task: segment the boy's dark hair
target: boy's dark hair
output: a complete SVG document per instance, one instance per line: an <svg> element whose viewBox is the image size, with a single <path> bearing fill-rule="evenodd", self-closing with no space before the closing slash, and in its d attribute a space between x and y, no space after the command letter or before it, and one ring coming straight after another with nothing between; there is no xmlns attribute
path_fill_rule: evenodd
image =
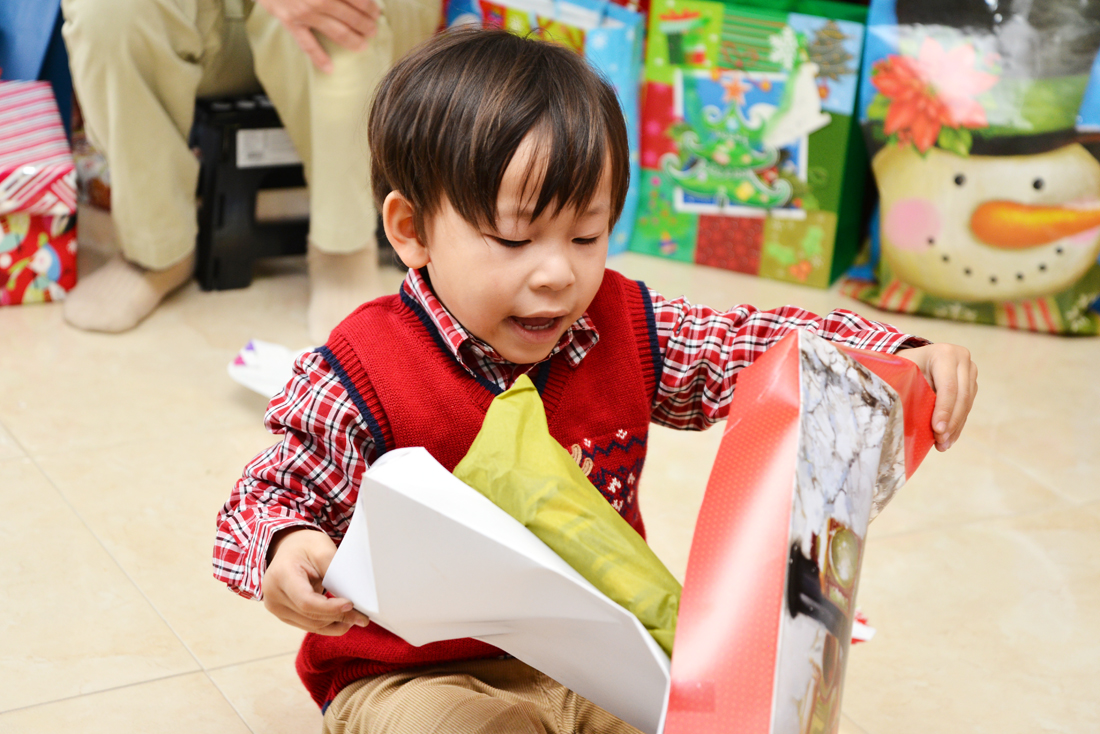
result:
<svg viewBox="0 0 1100 734"><path fill-rule="evenodd" d="M425 222L439 211L444 194L458 213L474 226L493 226L497 220L497 199L502 178L520 143L533 130L539 155L534 155L524 177L524 193L530 177L545 173L531 211L534 220L551 204L553 213L570 206L582 212L589 206L605 171L610 180L612 227L621 213L629 180L629 155L624 118L613 88L576 53L561 46L499 30L457 29L438 35L400 60L381 82L369 115L369 136L372 159L371 183L378 208L391 191L398 191L413 204L416 233L423 239Z"/></svg>

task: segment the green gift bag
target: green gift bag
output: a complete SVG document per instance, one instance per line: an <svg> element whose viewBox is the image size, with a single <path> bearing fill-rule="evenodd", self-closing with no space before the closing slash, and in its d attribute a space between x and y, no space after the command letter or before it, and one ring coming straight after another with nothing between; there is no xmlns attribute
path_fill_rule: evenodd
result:
<svg viewBox="0 0 1100 734"><path fill-rule="evenodd" d="M654 0L650 10L642 121L640 203L630 247L631 251L827 288L853 261L858 245L866 156L853 120L866 8L819 0L718 2L705 0Z"/></svg>

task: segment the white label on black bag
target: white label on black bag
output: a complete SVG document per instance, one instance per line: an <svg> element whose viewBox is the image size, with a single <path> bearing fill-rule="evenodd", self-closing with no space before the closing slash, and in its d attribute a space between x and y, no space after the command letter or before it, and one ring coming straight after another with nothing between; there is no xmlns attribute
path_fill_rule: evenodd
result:
<svg viewBox="0 0 1100 734"><path fill-rule="evenodd" d="M236 163L238 168L267 167L298 164L301 160L284 128L258 128L254 129L242 129L237 131L237 159Z"/></svg>

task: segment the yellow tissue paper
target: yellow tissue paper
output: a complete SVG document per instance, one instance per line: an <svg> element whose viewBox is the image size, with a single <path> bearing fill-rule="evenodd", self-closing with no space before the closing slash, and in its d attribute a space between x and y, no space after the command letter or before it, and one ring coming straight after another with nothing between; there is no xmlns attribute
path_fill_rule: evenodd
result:
<svg viewBox="0 0 1100 734"><path fill-rule="evenodd" d="M578 467L570 455L550 434L541 398L529 377L521 376L510 389L493 399L481 428L470 449L453 473L456 477L481 493L525 526L595 587L636 616L667 654L671 654L682 587L636 531L618 514Z"/></svg>

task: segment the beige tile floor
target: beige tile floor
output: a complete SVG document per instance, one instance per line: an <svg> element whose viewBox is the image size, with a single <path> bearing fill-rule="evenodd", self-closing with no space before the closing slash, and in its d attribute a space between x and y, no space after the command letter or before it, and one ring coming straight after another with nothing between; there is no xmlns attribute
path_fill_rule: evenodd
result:
<svg viewBox="0 0 1100 734"><path fill-rule="evenodd" d="M0 691L1 732L314 732L320 717L292 672L298 633L220 587L210 576L209 555L216 513L244 463L271 441L261 424L265 401L229 380L225 365L250 337L304 348L307 279L300 258L266 262L251 289L210 294L188 285L139 328L122 336L88 335L64 326L59 305L0 308ZM873 642L853 648L845 686L843 734L1100 732L1100 339L1060 339L981 327L877 314L916 334L969 346L981 368L981 393L962 441L946 454L933 454L871 531L859 603L879 632ZM693 524L720 431L689 435L654 428L642 498L653 545L675 574L684 573ZM869 310L837 294L629 255L614 258L612 266L665 292L722 307L746 301L769 308L791 302L819 312L840 306ZM379 290L395 290L402 274L388 269Z"/></svg>

